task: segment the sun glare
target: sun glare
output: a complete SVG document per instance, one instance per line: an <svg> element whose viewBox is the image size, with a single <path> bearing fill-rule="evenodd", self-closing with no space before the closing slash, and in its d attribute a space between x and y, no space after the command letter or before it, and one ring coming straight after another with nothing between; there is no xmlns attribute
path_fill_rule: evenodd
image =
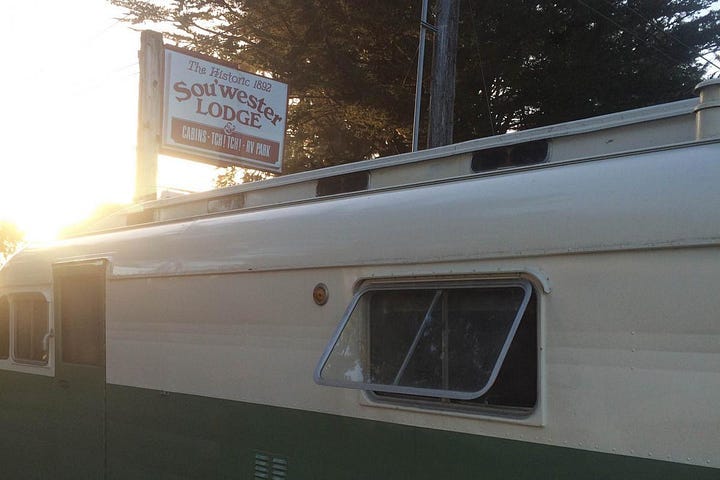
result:
<svg viewBox="0 0 720 480"><path fill-rule="evenodd" d="M138 51L140 34L117 20L122 12L105 2L36 0L21 4L9 4L0 19L0 42L5 45L3 74L0 78L0 91L15 93L3 96L2 149L0 155L0 220L12 221L25 232L27 241L54 239L63 228L81 222L102 205L129 203L134 195L137 115ZM210 188L217 169L211 166L178 160L160 158L158 183L162 186L188 190L204 190ZM40 34L29 34L25 28L29 7L38 14L33 14L33 31ZM18 39L22 39L23 48L16 48Z"/></svg>

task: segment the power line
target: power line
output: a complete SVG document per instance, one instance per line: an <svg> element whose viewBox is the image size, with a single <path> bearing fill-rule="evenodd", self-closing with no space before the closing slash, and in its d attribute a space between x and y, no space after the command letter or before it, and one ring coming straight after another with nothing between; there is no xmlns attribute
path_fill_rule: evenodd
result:
<svg viewBox="0 0 720 480"><path fill-rule="evenodd" d="M678 37L667 31L665 29L658 25L656 20L648 18L636 9L626 3L622 3L620 5L629 10L653 27L659 32L671 40L679 44L692 52L693 47L689 46ZM718 69L720 69L720 65L705 57L705 54L699 52L699 56L708 63ZM602 1L613 8L614 4L608 0L602 0Z"/></svg>
<svg viewBox="0 0 720 480"><path fill-rule="evenodd" d="M115 20L105 28L92 35L89 39L88 42L93 42L98 39L104 35L113 28L122 22L124 20L121 18Z"/></svg>
<svg viewBox="0 0 720 480"><path fill-rule="evenodd" d="M490 93L488 89L482 61L482 57L479 42L477 20L472 4L472 0L468 0L468 5L470 9L470 14L473 24L473 31L477 53L484 93L486 106L488 113L488 118L491 131L491 135L495 136L495 130L490 99Z"/></svg>
<svg viewBox="0 0 720 480"><path fill-rule="evenodd" d="M99 90L129 77L135 77L139 75L139 71L133 71L124 75L107 75L111 79L108 81L105 76L101 76L102 79L92 84L88 85L76 90L70 91L67 95L68 98L76 98L81 97L89 93ZM139 65L137 61L136 63L117 68L106 73L117 73Z"/></svg>
<svg viewBox="0 0 720 480"><path fill-rule="evenodd" d="M85 37L85 40L77 39L72 39L64 49L73 51L77 55L82 52L89 53L90 51L98 46L97 40L104 36L111 30L122 22L122 18L118 19L114 19L112 23L101 29ZM57 57L46 63L39 69L38 74L43 74L50 70L54 70L58 66L65 63L62 57Z"/></svg>
<svg viewBox="0 0 720 480"><path fill-rule="evenodd" d="M674 63L684 63L673 57L666 52L654 45L648 44L642 36L633 29L628 27L624 26L588 4L582 0L577 0L578 3L595 13L597 15L616 26L622 31L626 31L641 43L646 45Z"/></svg>

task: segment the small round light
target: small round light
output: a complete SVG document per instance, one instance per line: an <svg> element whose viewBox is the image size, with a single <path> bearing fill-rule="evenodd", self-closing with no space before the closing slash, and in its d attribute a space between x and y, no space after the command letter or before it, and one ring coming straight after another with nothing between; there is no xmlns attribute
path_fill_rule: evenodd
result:
<svg viewBox="0 0 720 480"><path fill-rule="evenodd" d="M329 294L328 290L326 285L322 283L318 283L313 290L313 299L316 304L321 306L326 304L328 300Z"/></svg>

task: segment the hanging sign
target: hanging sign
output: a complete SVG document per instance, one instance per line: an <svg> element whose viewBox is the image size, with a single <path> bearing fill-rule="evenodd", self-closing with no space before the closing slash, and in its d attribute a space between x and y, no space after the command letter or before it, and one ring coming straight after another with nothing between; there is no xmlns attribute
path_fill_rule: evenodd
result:
<svg viewBox="0 0 720 480"><path fill-rule="evenodd" d="M242 71L218 60L181 49L165 46L164 75L164 106L162 144L161 148L164 153L175 154L222 166L233 165L281 173L288 97L287 85L269 78Z"/></svg>

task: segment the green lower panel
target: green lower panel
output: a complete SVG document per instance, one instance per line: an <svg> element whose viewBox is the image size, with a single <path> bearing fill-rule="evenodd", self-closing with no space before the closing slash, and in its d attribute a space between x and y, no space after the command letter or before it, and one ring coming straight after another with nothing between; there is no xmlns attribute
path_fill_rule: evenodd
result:
<svg viewBox="0 0 720 480"><path fill-rule="evenodd" d="M55 446L58 442L58 433L61 429L58 424L58 416L50 399L53 394L52 378L33 375L29 375L0 371L0 478L44 479L57 478L56 471L57 456Z"/></svg>
<svg viewBox="0 0 720 480"><path fill-rule="evenodd" d="M397 425L301 411L140 389L108 385L107 445L109 478L115 479L255 479L256 453L260 452L287 462L286 471L281 463L277 478L329 480L344 479L474 479L634 479L719 479L719 470L617 455Z"/></svg>
<svg viewBox="0 0 720 480"><path fill-rule="evenodd" d="M96 465L103 462L106 479L198 479L256 479L256 473L276 473L270 479L312 480L485 479L539 480L614 479L652 480L665 479L720 479L720 470L645 459L456 433L194 396L112 385L106 386L105 445L87 449L88 435L76 433L83 430L77 419L68 420L61 405L68 386L58 386L56 379L0 371L0 479L95 480L103 477Z"/></svg>
<svg viewBox="0 0 720 480"><path fill-rule="evenodd" d="M81 380L67 377L61 381L57 378L19 373L0 370L0 480L9 479L95 480L102 477L105 471L104 444L104 400L103 395L97 392L88 392L88 385Z"/></svg>

